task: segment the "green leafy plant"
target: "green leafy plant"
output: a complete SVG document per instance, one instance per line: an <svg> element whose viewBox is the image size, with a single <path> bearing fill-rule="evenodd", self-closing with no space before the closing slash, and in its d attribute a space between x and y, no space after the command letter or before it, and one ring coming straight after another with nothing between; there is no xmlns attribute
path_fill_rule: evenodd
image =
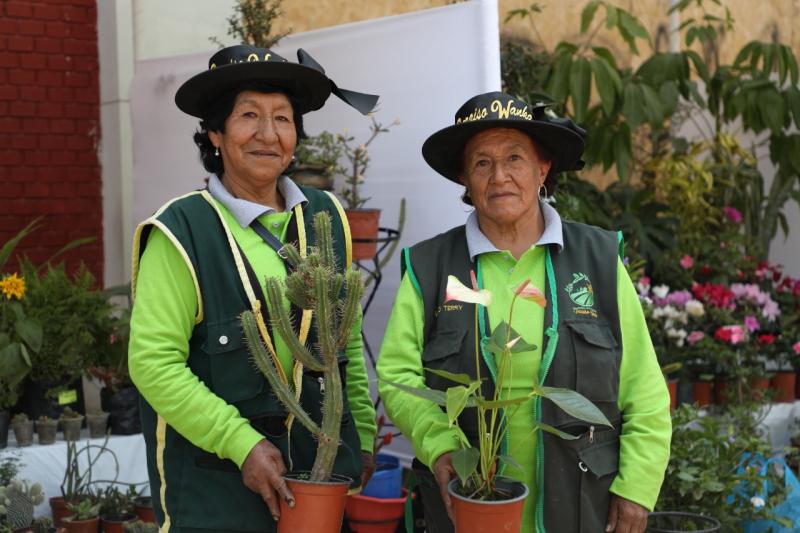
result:
<svg viewBox="0 0 800 533"><path fill-rule="evenodd" d="M344 171L343 167L339 164L339 159L343 154L343 150L337 136L330 132L323 131L316 135L308 137L298 142L295 151L296 162L295 163L295 169L300 170L307 169L311 169L322 172L326 176L331 177Z"/></svg>
<svg viewBox="0 0 800 533"><path fill-rule="evenodd" d="M76 441L67 441L66 446L66 467L60 488L62 496L68 502L76 502L81 500L93 498L91 487L96 483L102 482L116 484L119 470L119 463L115 453L108 446L108 435L101 445L87 443L79 449ZM113 461L115 474L113 479L107 480L92 480L93 466L106 454Z"/></svg>
<svg viewBox="0 0 800 533"><path fill-rule="evenodd" d="M111 520L120 521L133 517L135 506L135 499L138 495L135 485L130 485L127 491L121 491L117 486L112 484L105 487L99 496L100 507L99 512L100 516L105 520Z"/></svg>
<svg viewBox="0 0 800 533"><path fill-rule="evenodd" d="M82 521L91 520L99 517L100 503L90 496L85 496L80 501L73 503L67 503L67 509L73 514L64 520L73 521Z"/></svg>
<svg viewBox="0 0 800 533"><path fill-rule="evenodd" d="M512 326L514 308L518 298L534 301L541 306L545 305L545 296L526 280L515 289L509 310L508 319L498 324L485 343L485 348L497 357L497 365L494 392L491 398L483 397L481 385L484 379L480 374L481 353L477 345L475 351L476 379L466 374L456 374L436 369L426 368L425 370L456 383L445 391L413 388L402 384L387 382L398 389L433 402L445 408L451 426L458 426L458 420L465 408L476 407L478 444L477 449L461 434L461 448L452 453L452 464L461 482L462 495L479 499L494 499L497 495L495 481L498 471L498 461L518 467L511 457L500 453L508 428L508 421L525 401L539 396L552 402L569 415L589 423L612 427L600 410L579 393L567 389L542 386L534 383L527 395L510 398L511 384L506 382L514 354L533 350L537 347L526 342ZM445 301L453 300L487 306L491 304L491 291L479 290L473 272L472 277L472 289L465 287L455 276L449 276ZM533 421L533 431L545 431L568 441L579 438L546 424Z"/></svg>
<svg viewBox="0 0 800 533"><path fill-rule="evenodd" d="M123 528L126 533L158 533L158 526L155 524L137 520L132 522L124 524Z"/></svg>
<svg viewBox="0 0 800 533"><path fill-rule="evenodd" d="M399 119L395 119L389 126L385 126L380 123L371 115L370 135L365 142L354 146L355 137L344 134L337 134L337 142L341 147L344 155L349 163L349 167L344 170L345 181L346 185L340 192L347 209L360 209L370 199L361 196L360 188L364 181L364 175L369 165L370 159L367 148L380 134L389 132L392 126L399 125Z"/></svg>
<svg viewBox="0 0 800 533"><path fill-rule="evenodd" d="M239 43L248 44L261 48L271 48L291 32L275 33L273 26L275 22L283 13L281 6L283 0L237 0L234 9L234 14L227 19L228 25L227 34ZM222 48L224 44L214 36L208 40Z"/></svg>
<svg viewBox="0 0 800 533"><path fill-rule="evenodd" d="M276 355L270 345L264 345L260 331L266 328L260 315L247 310L241 315L241 322L249 350L258 368L266 377L278 399L286 408L317 440L317 453L310 477L311 481L327 481L331 476L334 461L339 447L341 420L343 413L343 394L337 355L346 345L358 314L363 288L362 276L355 270L339 273L333 248L330 214L323 212L314 216L316 244L304 258L293 244L286 244L282 250L294 271L283 280L274 277L266 279L266 296L274 329L286 343L295 359L310 370L322 373L320 384L323 391L322 420L319 425L304 410L285 380ZM283 303L285 298L301 309L314 311L316 333L318 341L311 349L299 341L293 330L291 320Z"/></svg>

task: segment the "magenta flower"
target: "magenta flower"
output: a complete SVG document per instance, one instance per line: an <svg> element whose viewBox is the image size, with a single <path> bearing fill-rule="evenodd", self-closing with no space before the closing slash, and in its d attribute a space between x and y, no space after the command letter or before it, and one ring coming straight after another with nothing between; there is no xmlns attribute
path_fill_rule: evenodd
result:
<svg viewBox="0 0 800 533"><path fill-rule="evenodd" d="M758 321L755 317L751 315L747 315L744 319L744 325L748 331L753 332L759 329L759 325Z"/></svg>
<svg viewBox="0 0 800 533"><path fill-rule="evenodd" d="M730 342L735 345L745 340L746 337L744 329L740 326L736 325L726 326L730 330L731 336Z"/></svg>
<svg viewBox="0 0 800 533"><path fill-rule="evenodd" d="M688 269L692 268L694 264L694 260L693 259L690 255L684 255L680 260L679 262L680 266L684 269Z"/></svg>
<svg viewBox="0 0 800 533"><path fill-rule="evenodd" d="M798 342L796 342L793 346L793 351L796 353L794 354L800 355L800 341Z"/></svg>
<svg viewBox="0 0 800 533"><path fill-rule="evenodd" d="M705 335L702 331L692 331L687 337L686 342L691 346L704 339Z"/></svg>
<svg viewBox="0 0 800 533"><path fill-rule="evenodd" d="M742 215L736 208L730 207L724 207L723 212L724 216L730 221L737 224L742 222Z"/></svg>

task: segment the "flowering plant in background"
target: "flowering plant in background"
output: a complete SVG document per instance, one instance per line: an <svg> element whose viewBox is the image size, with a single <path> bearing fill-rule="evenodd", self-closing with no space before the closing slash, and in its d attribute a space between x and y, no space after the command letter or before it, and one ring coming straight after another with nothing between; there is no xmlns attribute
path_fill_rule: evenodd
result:
<svg viewBox="0 0 800 533"><path fill-rule="evenodd" d="M492 398L483 397L481 383L486 378L478 375L476 380L464 373L458 374L431 368L425 370L455 383L445 391L426 388L419 389L397 383L389 384L415 396L432 401L445 408L451 426L458 426L459 418L466 408L475 408L478 425L478 446L474 447L461 432L461 448L452 453L452 464L461 483L461 494L467 497L484 500L497 498L495 478L499 470L498 461L518 467L510 456L502 455L502 446L509 426L508 421L525 402L537 396L548 399L569 415L589 423L611 427L610 423L598 408L579 393L567 389L541 386L534 382L529 393L518 397L510 397L511 384L506 382L511 370L511 358L517 353L534 350L511 325L516 302L520 299L531 301L542 307L546 306L546 296L527 279L514 289L507 319L498 324L484 343L484 349L493 354L496 367ZM471 289L454 276L449 276L445 300L488 306L492 303L492 291L478 288L475 273L471 272ZM545 424L533 421L533 431L542 430L568 440L579 438ZM475 359L476 368L480 368L481 350L476 344Z"/></svg>

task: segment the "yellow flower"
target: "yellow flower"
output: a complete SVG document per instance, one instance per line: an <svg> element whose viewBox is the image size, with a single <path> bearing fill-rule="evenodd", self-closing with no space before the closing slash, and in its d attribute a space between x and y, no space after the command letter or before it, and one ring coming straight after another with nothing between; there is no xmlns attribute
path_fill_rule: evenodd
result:
<svg viewBox="0 0 800 533"><path fill-rule="evenodd" d="M15 298L20 301L24 297L26 289L24 278L18 276L15 273L0 280L0 290L7 299Z"/></svg>

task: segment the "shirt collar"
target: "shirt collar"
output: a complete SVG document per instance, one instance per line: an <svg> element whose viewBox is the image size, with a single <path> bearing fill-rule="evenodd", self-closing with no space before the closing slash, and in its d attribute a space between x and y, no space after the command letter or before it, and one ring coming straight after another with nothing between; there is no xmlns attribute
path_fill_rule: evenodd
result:
<svg viewBox="0 0 800 533"><path fill-rule="evenodd" d="M217 175L213 174L208 179L208 190L212 197L223 205L243 228L249 227L254 220L263 215L277 212L276 208L247 200L235 197L226 189ZM297 205L308 201L301 189L287 176L279 176L277 184L277 188L284 198L286 211L290 211Z"/></svg>
<svg viewBox="0 0 800 533"><path fill-rule="evenodd" d="M539 246L550 244L555 244L560 252L563 247L563 235L562 224L560 216L554 208L547 203L539 201L544 220L544 231L535 245ZM500 251L483 233L480 229L476 212L473 210L468 217L466 224L466 237L469 254L472 261L480 254Z"/></svg>

